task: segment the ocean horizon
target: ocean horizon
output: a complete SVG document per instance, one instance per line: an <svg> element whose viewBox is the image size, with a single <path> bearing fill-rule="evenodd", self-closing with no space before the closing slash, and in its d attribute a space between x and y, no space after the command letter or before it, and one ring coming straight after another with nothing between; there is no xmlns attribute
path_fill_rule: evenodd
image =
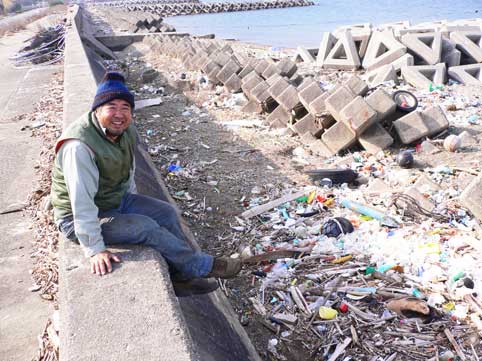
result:
<svg viewBox="0 0 482 361"><path fill-rule="evenodd" d="M323 32L332 31L341 26L365 23L370 23L375 26L382 24L408 20L413 25L424 22L443 20L473 19L482 17L482 2L478 0L443 0L430 2L421 0L391 1L361 0L357 1L349 0L331 1L315 0L315 6L212 14L185 16L167 17L165 21L174 26L178 32L188 32L194 35L200 35L214 33L218 38L238 40L276 47L294 48L298 46L313 47L319 47Z"/></svg>

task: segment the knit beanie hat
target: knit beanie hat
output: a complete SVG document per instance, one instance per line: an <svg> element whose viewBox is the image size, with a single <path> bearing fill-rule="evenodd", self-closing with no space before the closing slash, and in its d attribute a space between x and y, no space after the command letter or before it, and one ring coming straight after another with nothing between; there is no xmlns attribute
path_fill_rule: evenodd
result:
<svg viewBox="0 0 482 361"><path fill-rule="evenodd" d="M125 83L125 79L123 75L117 72L107 72L104 76L102 80L97 89L92 107L92 111L98 107L112 100L117 99L121 99L127 101L130 105L133 110L135 106L134 96L128 89Z"/></svg>

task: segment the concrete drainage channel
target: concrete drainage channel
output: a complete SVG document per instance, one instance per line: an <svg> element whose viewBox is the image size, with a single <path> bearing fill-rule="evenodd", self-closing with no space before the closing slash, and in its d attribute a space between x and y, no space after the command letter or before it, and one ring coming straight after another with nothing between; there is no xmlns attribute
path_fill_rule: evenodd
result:
<svg viewBox="0 0 482 361"><path fill-rule="evenodd" d="M123 263L112 273L101 278L95 277L90 273L88 262L78 246L68 241L63 241L60 248L60 306L61 332L60 359L64 361L77 360L95 360L101 357L105 360L178 360L260 360L255 350L225 296L219 290L207 295L177 298L174 294L165 261L153 250L140 247L128 247L116 250L123 258ZM95 41L84 27L82 9L74 5L69 12L70 24L66 37L64 85L64 128L90 108L97 84L104 71L98 54L84 43L97 48ZM140 193L173 202L146 151L140 145L136 152L136 184ZM186 235L194 248L199 248L188 229L184 227Z"/></svg>

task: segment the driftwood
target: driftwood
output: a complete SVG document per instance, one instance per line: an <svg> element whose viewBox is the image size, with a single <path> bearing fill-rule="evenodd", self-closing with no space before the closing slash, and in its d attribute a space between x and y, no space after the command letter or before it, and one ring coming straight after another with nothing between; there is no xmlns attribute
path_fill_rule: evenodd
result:
<svg viewBox="0 0 482 361"><path fill-rule="evenodd" d="M253 256L243 259L241 260L245 264L254 264L265 261L273 261L282 258L295 258L301 254L302 253L298 251L286 250L277 250L279 251L275 251L262 254Z"/></svg>
<svg viewBox="0 0 482 361"><path fill-rule="evenodd" d="M257 206L242 213L241 216L246 219L254 217L272 209L284 203L289 202L305 195L311 192L315 187L310 187L305 190L297 192L290 194L269 202L265 204Z"/></svg>
<svg viewBox="0 0 482 361"><path fill-rule="evenodd" d="M463 361L467 360L459 345L455 339L452 333L449 329L445 329L444 332L448 339L450 343L451 343L460 359Z"/></svg>

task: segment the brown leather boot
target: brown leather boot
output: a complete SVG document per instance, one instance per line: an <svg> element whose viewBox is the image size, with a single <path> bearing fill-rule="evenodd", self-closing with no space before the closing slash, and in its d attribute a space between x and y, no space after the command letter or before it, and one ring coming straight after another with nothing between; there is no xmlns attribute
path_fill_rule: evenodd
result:
<svg viewBox="0 0 482 361"><path fill-rule="evenodd" d="M215 258L213 263L213 267L211 271L206 277L224 278L222 279L232 278L236 276L240 272L242 265L240 260L227 257L218 257L220 258Z"/></svg>
<svg viewBox="0 0 482 361"><path fill-rule="evenodd" d="M192 280L184 281L173 281L173 285L174 291L177 297L189 297L194 295L198 295L205 294L215 291L219 286L218 282L213 279L204 279L197 278Z"/></svg>

